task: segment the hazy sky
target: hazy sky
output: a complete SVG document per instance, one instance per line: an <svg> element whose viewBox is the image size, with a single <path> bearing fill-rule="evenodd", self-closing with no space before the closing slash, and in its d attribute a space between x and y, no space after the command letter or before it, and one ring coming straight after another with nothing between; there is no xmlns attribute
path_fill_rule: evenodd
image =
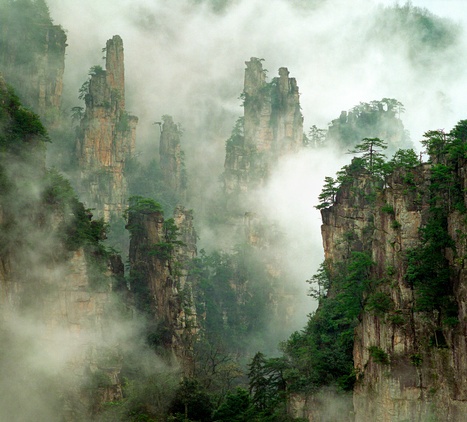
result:
<svg viewBox="0 0 467 422"><path fill-rule="evenodd" d="M422 7L426 8L435 14L441 16L450 18L456 20L460 20L467 21L466 11L467 13L467 2L464 0L411 0L412 6ZM385 5L400 4L400 5L405 4L405 1L385 0L375 0L375 2Z"/></svg>
<svg viewBox="0 0 467 422"><path fill-rule="evenodd" d="M425 81L421 72L415 73L406 65L403 46L392 46L386 50L362 47L377 6L398 3L388 0L328 1L324 7L313 15L294 10L286 0L239 0L223 15L216 15L201 7L193 7L191 1L107 0L49 0L52 18L68 31L68 43L65 88L74 93L84 80L89 67L101 62L101 49L113 34L121 34L125 47L127 88L130 110L140 117L140 140L150 129L150 124L164 114L171 114L188 129L195 125L206 125L206 120L216 116L219 139L225 138L240 112L238 96L242 89L244 62L252 56L263 58L270 77L276 76L278 67L286 66L299 83L306 129L314 124L324 127L344 109L348 109L361 102L389 97L396 98L405 104L407 111L404 121L416 141L425 130L454 124L460 116L456 113L445 113L435 103L441 94L456 110L465 109L465 101L460 96L459 83L466 80L465 76L447 79L441 74ZM416 0L411 3L456 20L467 19L467 2L456 0Z"/></svg>
<svg viewBox="0 0 467 422"><path fill-rule="evenodd" d="M377 22L381 7L397 3L389 0L329 0L320 8L312 12L294 9L289 0L237 0L224 14L215 14L206 7L193 5L194 1L144 0L49 0L52 19L68 31L65 89L70 97L77 98L77 89L87 77L87 71L92 65L103 64L101 48L115 34L122 35L125 51L127 106L138 117L137 144L149 156L158 149L158 129L151 124L165 114L169 114L186 129L181 145L185 149L190 177L203 187L203 195L209 195L223 170L225 142L236 119L243 113L239 96L243 88L244 62L252 57L265 58L264 67L269 70L269 78L276 76L279 67L286 66L299 85L305 132L314 124L324 128L343 111L363 102L394 97L405 105L406 113L401 117L417 148L424 132L433 129L451 129L456 122L467 117L467 54L466 43L441 50L438 57L429 57L431 64L425 65L423 52L412 52L403 35L379 39ZM294 241L286 250L296 254L292 266L300 283L309 278L322 258L319 214L314 208L325 175L333 175L350 158L307 153L284 160L273 175L270 183L258 197L264 199L264 212L278 219ZM438 15L467 23L467 1L451 0L413 0L412 5L426 8ZM201 231L201 242L207 240ZM75 98L70 105L80 104Z"/></svg>

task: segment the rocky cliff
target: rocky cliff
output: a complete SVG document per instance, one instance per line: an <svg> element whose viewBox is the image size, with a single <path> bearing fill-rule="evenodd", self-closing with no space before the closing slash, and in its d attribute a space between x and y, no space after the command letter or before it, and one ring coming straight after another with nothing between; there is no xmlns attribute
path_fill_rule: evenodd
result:
<svg viewBox="0 0 467 422"><path fill-rule="evenodd" d="M300 111L298 87L295 78L289 78L288 68L279 68L279 75L270 82L266 82L266 76L260 59L252 58L246 64L243 96L244 104L244 116L238 123L231 138L227 141L224 178L225 190L228 194L247 191L252 188L262 185L267 179L272 167L279 157L293 151L297 151L302 145L303 139L303 118Z"/></svg>
<svg viewBox="0 0 467 422"><path fill-rule="evenodd" d="M160 156L160 165L162 172L165 185L169 190L177 195L182 203L186 201L186 177L180 140L181 132L179 125L175 124L171 116L163 116L163 122L160 140L160 146L159 150Z"/></svg>
<svg viewBox="0 0 467 422"><path fill-rule="evenodd" d="M62 94L66 36L65 32L59 25L53 25L49 15L47 7L44 2L5 2L0 7L0 69L7 80L16 90L23 103L40 115L44 123L49 127L57 123L60 117L61 94Z"/></svg>
<svg viewBox="0 0 467 422"><path fill-rule="evenodd" d="M345 149L351 149L364 138L377 138L384 139L388 146L389 153L392 154L399 148L408 148L412 146L407 132L400 117L404 110L403 106L398 100L387 98L383 98L382 100L365 103L361 103L348 111L342 111L338 119L332 120L326 133L325 138L320 140L317 132L310 133L311 137L310 142L316 146L320 146L321 142L336 145Z"/></svg>
<svg viewBox="0 0 467 422"><path fill-rule="evenodd" d="M121 366L119 352L114 341L105 330L105 320L110 303L113 280L111 267L100 244L105 232L104 223L95 221L78 200L69 183L56 172L46 170L44 153L47 134L37 115L23 108L12 90L7 89L0 76L0 223L1 227L0 270L0 333L2 348L0 355L0 420L59 420L61 415L69 422L88 417L103 401L122 397L118 374Z"/></svg>
<svg viewBox="0 0 467 422"><path fill-rule="evenodd" d="M80 198L90 207L95 208L98 216L103 217L108 221L114 216L121 216L127 205L128 189L124 170L126 161L134 151L136 131L137 118L128 114L125 110L125 103L123 42L119 36L115 36L106 43L106 71L97 66L91 69L87 92L85 96L86 109L80 127L76 148L81 176L79 187Z"/></svg>
<svg viewBox="0 0 467 422"><path fill-rule="evenodd" d="M137 309L146 315L156 329L148 335L153 346L161 347L175 354L187 371L190 371L190 349L193 335L196 331L196 311L194 307L191 283L187 282L187 263L196 256L196 233L193 227L193 213L179 206L175 209L174 218L165 220L158 204L151 200L139 198L134 200L129 209L128 229L131 234L130 246L131 288Z"/></svg>
<svg viewBox="0 0 467 422"><path fill-rule="evenodd" d="M444 160L396 170L388 177L384 190L381 182L375 183L373 176L364 172L352 178L351 182L340 188L333 206L322 211L323 224L322 233L326 257L333 271L337 271L336 263L348 261L354 251L367 252L373 261L368 287L363 297L363 309L356 329L353 356L357 380L354 390L355 422L422 420L464 421L466 412L466 378L467 364L465 357L466 312L465 245L465 193L460 188L465 185L465 160L453 157L452 149ZM329 294L334 295L332 286Z"/></svg>

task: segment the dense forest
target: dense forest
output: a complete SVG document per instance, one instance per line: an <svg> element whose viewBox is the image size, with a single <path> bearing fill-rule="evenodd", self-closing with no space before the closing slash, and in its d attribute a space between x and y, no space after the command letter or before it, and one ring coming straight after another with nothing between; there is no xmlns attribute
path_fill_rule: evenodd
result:
<svg viewBox="0 0 467 422"><path fill-rule="evenodd" d="M119 35L108 35L105 46L92 46L105 64L81 62L83 78L73 95L65 88L67 31L52 21L50 8L44 0L0 0L0 419L15 421L287 421L372 421L392 413L397 420L462 420L467 394L465 379L465 294L467 120L459 120L450 131L426 127L420 147L404 125L405 104L394 98L373 99L329 116L326 130L316 124L304 129L303 97L297 81L284 66L270 80L261 58L252 57L246 62L243 91L236 93L242 116L229 111L223 122L205 124L213 109L207 98L205 114L178 122L170 115L137 117L128 110L143 107L128 87L127 52ZM403 44L406 63L415 74L436 72L437 54L448 60L461 44L460 27L409 3L377 8L365 39L368 49ZM295 215L274 214L284 197L266 195L275 179L289 177L280 167L299 156L313 172L319 161L330 162L324 181L314 174L313 184L323 186L312 202L322 218L322 247L309 260L322 260L314 273L300 280L293 268L301 265L293 250L303 241L294 237ZM231 1L186 1L186 8L221 20L239 5ZM307 15L323 12L326 1L293 1L288 7ZM307 296L297 285L308 285ZM221 131L227 120L233 129Z"/></svg>

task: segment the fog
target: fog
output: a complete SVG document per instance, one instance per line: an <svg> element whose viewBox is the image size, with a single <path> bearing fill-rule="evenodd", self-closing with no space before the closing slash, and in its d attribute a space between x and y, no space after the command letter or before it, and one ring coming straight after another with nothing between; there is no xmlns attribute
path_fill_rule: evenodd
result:
<svg viewBox="0 0 467 422"><path fill-rule="evenodd" d="M419 42L425 35L410 31L394 18L385 14L385 7L406 4L387 0L327 1L244 0L216 1L120 0L83 1L49 0L52 19L67 30L68 40L65 76L65 103L79 106L76 92L93 64L102 64L102 48L111 36L118 34L124 40L127 110L138 116L137 147L142 159L157 156L159 128L152 123L169 113L185 130L181 148L185 150L190 187L196 194L189 205L195 209L206 208L220 188L219 177L223 170L226 140L237 117L244 114L238 97L243 88L244 62L251 57L265 58L264 67L269 70L269 78L276 76L279 67L285 66L296 79L300 90L305 133L312 124L324 128L344 110L348 110L359 103L394 97L405 105L406 112L401 117L417 151L421 150L420 141L425 131L432 129L450 129L462 116L467 101L463 91L467 87L464 33L458 20L466 8L462 1L413 1L412 6L426 7L443 17L454 36L447 42L442 42L434 48L420 48ZM314 305L306 297L306 281L323 259L319 212L314 209L324 176L332 175L350 159L331 150L319 151L307 151L284 159L274 171L267 186L257 194L261 214L275 220L288 239L282 253L304 302L297 328ZM209 227L198 226L201 247L215 247Z"/></svg>
<svg viewBox="0 0 467 422"><path fill-rule="evenodd" d="M396 4L388 0L325 1L247 0L220 1L120 0L48 0L51 17L67 31L68 40L64 86L64 105L69 108L80 104L77 93L91 66L103 63L101 50L108 39L117 34L122 37L125 49L126 109L139 118L137 133L137 149L142 160L157 157L160 128L152 124L167 113L186 130L181 144L186 153L188 176L195 195L188 205L194 208L206 208L219 191L225 155L225 143L237 118L243 114L239 97L243 88L244 62L252 57L264 58L263 66L269 70L269 78L276 76L279 67L286 66L298 82L305 132L314 124L323 129L344 110L348 110L359 103L394 97L405 105L406 112L401 117L417 150L421 150L420 140L424 132L431 129L449 129L458 121L465 118L467 82L464 23L456 21L467 14L467 7L463 1L412 1L413 6L425 7L442 17L452 19L448 24L455 35L452 40L433 49L420 50L414 42L417 34L396 30L392 33L387 31L384 8ZM286 263L285 271L297 290L295 330L302 326L307 315L316 305L306 295L306 279L310 278L323 258L320 230L320 213L314 208L325 176L333 176L351 157L331 148L320 150L309 149L283 158L273 172L267 185L253 194L260 214L275 222L287 239L280 251ZM133 337L140 327L111 322L105 340L98 333L63 344L69 333L58 328L45 336L42 325L22 315L10 314L8 321L2 321L2 337L12 339L11 333L22 333L12 351L18 350L18 355L2 356L2 362L24 362L24 367L17 369L14 378L5 364L2 375L12 380L0 386L0 390L19 391L24 387L23 379L45 380L52 390L57 388L50 376L56 372L67 373L66 362L82 349L82 345L92 343L100 347L110 344L135 344L139 360L149 352ZM218 244L207 227L199 222L200 247L214 248ZM13 412L28 396L42 398L32 394L41 388L34 384L11 402L6 412ZM32 241L44 238L44 233L35 231L34 227L25 227ZM34 402L23 410L23 420L30 419L36 407ZM47 239L48 244L41 243L42 250L54 250L56 239ZM39 264L44 256L31 254L25 261ZM60 283L60 269L51 278L52 282ZM48 348L44 349L37 339L46 338ZM49 270L39 266L34 268L39 274ZM226 5L218 9L213 8L213 4ZM66 381L74 385L75 378Z"/></svg>

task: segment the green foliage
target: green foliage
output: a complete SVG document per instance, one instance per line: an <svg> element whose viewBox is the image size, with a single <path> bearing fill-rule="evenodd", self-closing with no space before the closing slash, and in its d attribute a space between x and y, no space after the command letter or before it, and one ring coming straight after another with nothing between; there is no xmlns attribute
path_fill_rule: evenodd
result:
<svg viewBox="0 0 467 422"><path fill-rule="evenodd" d="M155 200L148 198L144 198L141 196L136 195L129 198L129 206L125 213L125 217L129 220L129 216L133 213L146 214L161 213L162 211L161 207Z"/></svg>
<svg viewBox="0 0 467 422"><path fill-rule="evenodd" d="M81 86L78 91L78 98L81 100L83 100L88 93L89 92L89 88L90 80L86 80Z"/></svg>
<svg viewBox="0 0 467 422"><path fill-rule="evenodd" d="M384 98L379 101L372 101L369 103L361 103L347 112L342 112L339 118L332 120L327 133L325 143L333 142L343 148L347 148L358 143L363 139L367 138L369 139L383 137L390 139L395 143L390 145L390 150L395 150L396 145L410 145L409 138L400 119L400 115L404 110L403 105L395 99Z"/></svg>
<svg viewBox="0 0 467 422"><path fill-rule="evenodd" d="M391 224L391 226L392 228L398 230L396 229L400 229L402 225L397 220L393 220Z"/></svg>
<svg viewBox="0 0 467 422"><path fill-rule="evenodd" d="M176 246L186 246L181 240L177 240L179 229L175 224L174 220L175 219L171 218L163 222L165 241L161 242L155 244L153 250L149 251L149 255L154 255L160 259L167 260L171 259L174 250Z"/></svg>
<svg viewBox="0 0 467 422"><path fill-rule="evenodd" d="M201 389L199 383L194 379L189 379L185 378L180 384L176 392L169 411L173 416L173 422L185 422L186 420L199 421L207 421L211 420L211 415L214 409L214 407L209 394Z"/></svg>
<svg viewBox="0 0 467 422"><path fill-rule="evenodd" d="M394 302L388 294L384 292L376 292L369 295L365 308L368 311L376 315L382 316L383 315L390 311L394 308Z"/></svg>
<svg viewBox="0 0 467 422"><path fill-rule="evenodd" d="M244 117L239 117L236 122L232 131L230 138L226 142L226 153L228 154L232 152L236 147L244 147Z"/></svg>
<svg viewBox="0 0 467 422"><path fill-rule="evenodd" d="M423 359L421 355L419 354L411 354L409 358L411 362L414 366L420 366L422 363Z"/></svg>
<svg viewBox="0 0 467 422"><path fill-rule="evenodd" d="M421 237L421 245L407 252L408 261L407 278L417 293L416 300L416 310L426 312L438 311L438 318L442 319L457 318L457 307L453 298L453 271L446 256L448 250L456 256L455 245L448 231L448 215L454 207L464 213L465 209L460 181L457 175L459 163L463 158L466 150L464 138L464 121L460 121L450 134L446 134L442 131L430 131L425 134L424 144L429 152L432 163L430 190L430 216L425 226L420 229Z"/></svg>
<svg viewBox="0 0 467 422"><path fill-rule="evenodd" d="M52 168L47 171L45 178L45 188L43 192L43 198L46 204L64 211L69 207L71 203L78 201L77 196L68 179L64 178L57 169Z"/></svg>
<svg viewBox="0 0 467 422"><path fill-rule="evenodd" d="M420 311L430 312L433 310L441 311L448 306L452 292L452 287L451 280L452 272L445 254L446 248L453 248L454 244L447 231L447 220L442 214L430 220L426 226L421 229L422 237L422 246L408 251L407 255L408 259L407 278L409 282L415 289L417 293L416 304L416 309Z"/></svg>
<svg viewBox="0 0 467 422"><path fill-rule="evenodd" d="M365 163L363 159L359 157L354 157L349 165L345 165L341 170L337 172L337 181L339 185L339 188L346 186L351 185L355 178L365 172Z"/></svg>
<svg viewBox="0 0 467 422"><path fill-rule="evenodd" d="M0 152L7 152L17 154L24 153L29 150L25 146L35 146L49 141L48 135L40 120L39 116L23 107L18 97L10 86L9 86L6 92L0 91L0 126L2 129L0 133Z"/></svg>
<svg viewBox="0 0 467 422"><path fill-rule="evenodd" d="M105 255L105 248L101 242L105 239L108 229L108 225L103 219L93 220L91 211L80 202L69 181L62 176L56 169L49 169L44 178L45 186L43 192L43 200L45 204L59 210L63 213L71 211L71 219L66 218L62 224L60 232L63 236L63 240L67 249L71 251L83 247L96 253Z"/></svg>
<svg viewBox="0 0 467 422"><path fill-rule="evenodd" d="M405 319L404 318L401 314L402 311L400 310L395 310L394 313L388 314L387 317L387 321L393 325L396 326L400 326L404 324L405 323Z"/></svg>
<svg viewBox="0 0 467 422"><path fill-rule="evenodd" d="M105 239L108 226L104 219L94 220L92 218L92 214L89 209L86 209L82 203L78 201L73 201L71 204L71 209L74 217L72 221L67 225L66 230L65 245L70 250L75 250L81 247L85 247L98 250L100 254L105 252L105 248L100 242Z"/></svg>
<svg viewBox="0 0 467 422"><path fill-rule="evenodd" d="M305 147L319 148L325 145L326 134L326 130L324 129L320 129L315 125L313 125L310 129L307 136L304 133L304 139L303 143Z"/></svg>
<svg viewBox="0 0 467 422"><path fill-rule="evenodd" d="M461 28L449 20L435 15L424 8L416 7L409 2L403 4L385 8L370 28L371 40L378 42L384 42L388 49L394 48L402 43L406 46L407 58L410 64L421 69L425 72L430 71L435 71L439 69L439 61L449 60L454 49L461 37Z"/></svg>
<svg viewBox="0 0 467 422"><path fill-rule="evenodd" d="M129 124L130 118L129 113L126 112L122 112L116 124L116 130L118 130L120 132L126 132L130 129L130 125Z"/></svg>
<svg viewBox="0 0 467 422"><path fill-rule="evenodd" d="M313 275L310 280L306 280L311 286L308 293L310 296L316 299L321 299L326 297L328 292L331 285L331 275L328 261L324 261L319 267L316 274Z"/></svg>
<svg viewBox="0 0 467 422"><path fill-rule="evenodd" d="M159 242L154 245L154 249L148 252L150 253L147 254L155 256L160 259L165 260L169 260L172 256L173 251L175 246L171 243Z"/></svg>
<svg viewBox="0 0 467 422"><path fill-rule="evenodd" d="M375 282L370 277L370 269L374 263L368 255L362 252L352 252L347 261L334 264L332 274L328 269L328 263L323 264L318 275L319 282L329 287L329 293L325 296L320 293L320 304L318 310L309 317L308 323L303 331L294 333L282 346L283 351L290 362L290 367L285 372L285 377L289 385L289 391L316 391L322 386L335 384L344 390L351 390L355 381L355 375L353 365L353 354L354 330L365 307L368 295L372 292Z"/></svg>
<svg viewBox="0 0 467 422"><path fill-rule="evenodd" d="M235 392L229 392L222 403L213 415L213 421L234 422L248 422L253 420L255 412L250 396L247 390L238 387Z"/></svg>
<svg viewBox="0 0 467 422"><path fill-rule="evenodd" d="M84 116L84 108L80 106L75 106L71 108L72 115L71 113L71 115L73 123L78 122L82 121L81 120Z"/></svg>
<svg viewBox="0 0 467 422"><path fill-rule="evenodd" d="M388 214L393 215L395 214L395 211L392 205L388 204L385 204L381 209L381 211Z"/></svg>
<svg viewBox="0 0 467 422"><path fill-rule="evenodd" d="M91 78L95 76L104 76L106 75L106 71L99 65L94 65L89 69L88 74L90 78L83 82L81 86L78 91L78 98L81 100L85 99L86 95L89 93L89 89Z"/></svg>
<svg viewBox="0 0 467 422"><path fill-rule="evenodd" d="M371 175L379 176L382 174L385 155L380 152L387 149L387 143L379 138L363 138L361 142L354 147L354 149L349 151L349 153L359 154L364 163L365 167Z"/></svg>
<svg viewBox="0 0 467 422"><path fill-rule="evenodd" d="M125 164L124 173L128 181L130 195L133 196L148 198L154 198L166 215L172 214L176 205L180 203L180 198L177 193L170 189L165 185L162 171L157 160L153 160L144 165L134 156L126 159Z"/></svg>
<svg viewBox="0 0 467 422"><path fill-rule="evenodd" d="M49 14L49 10L44 0L2 0L0 4L0 25L2 29L0 37L0 50L2 58L2 73L7 81L14 86L23 103L31 107L35 112L39 112L39 100L38 89L31 89L31 84L25 82L25 77L34 77L40 72L44 71L44 58L49 63L50 71L45 75L50 78L53 73L53 63L62 57L66 37L60 27L54 26ZM48 42L48 39L52 39L57 42Z"/></svg>
<svg viewBox="0 0 467 422"><path fill-rule="evenodd" d="M200 314L206 311L206 318L200 322L202 326L210 335L218 338L230 350L244 353L250 346L247 338L262 332L261 337L264 341L267 337L264 333L268 320L268 307L272 306L273 288L271 276L266 270L257 251L247 244L237 245L233 253L215 251L207 255L204 250L200 251L199 256L192 261L189 271L195 281L196 288L194 293L197 298L197 309Z"/></svg>
<svg viewBox="0 0 467 422"><path fill-rule="evenodd" d="M285 403L286 382L283 375L287 365L285 358L273 358L267 360L262 352L257 352L248 366L249 389L252 403L257 411L267 414L272 414L281 403Z"/></svg>
<svg viewBox="0 0 467 422"><path fill-rule="evenodd" d="M380 363L386 365L390 364L389 363L389 358L386 352L383 351L380 347L376 346L369 346L368 349L370 355L376 363Z"/></svg>
<svg viewBox="0 0 467 422"><path fill-rule="evenodd" d="M335 202L336 195L338 191L338 187L336 185L338 180L335 180L331 177L325 177L325 183L321 192L318 197L320 204L314 207L318 209L323 209L332 206Z"/></svg>
<svg viewBox="0 0 467 422"><path fill-rule="evenodd" d="M394 155L388 163L390 167L390 171L397 168L406 168L406 169L415 167L419 164L419 160L414 150L412 149L398 149Z"/></svg>
<svg viewBox="0 0 467 422"><path fill-rule="evenodd" d="M171 403L174 398L179 382L178 378L173 374L158 370L158 371L148 374L138 366L138 357L131 355L126 356L126 364L123 369L124 373L123 393L124 397L121 401L104 403L102 411L92 417L97 422L113 422L117 421L140 422L155 422L168 415Z"/></svg>
<svg viewBox="0 0 467 422"><path fill-rule="evenodd" d="M106 71L99 65L95 65L91 67L88 72L88 75L92 77L95 76L104 76L106 75Z"/></svg>

